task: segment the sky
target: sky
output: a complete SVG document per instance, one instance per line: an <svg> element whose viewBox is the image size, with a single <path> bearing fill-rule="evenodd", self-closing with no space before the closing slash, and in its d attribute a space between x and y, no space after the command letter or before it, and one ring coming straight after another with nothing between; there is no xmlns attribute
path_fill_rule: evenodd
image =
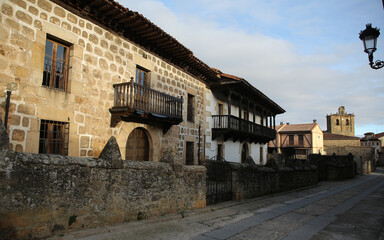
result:
<svg viewBox="0 0 384 240"><path fill-rule="evenodd" d="M287 111L283 114L277 115L275 123L288 122L292 124L309 123L316 119L322 130L326 130L326 115L336 113L339 106L345 106L346 112L355 114L355 135L363 136L365 132L384 133L384 68L375 71L369 67L367 54L363 52L363 45L358 33L365 28L365 24L372 23L373 27L384 29L384 12L382 0L229 0L118 0L118 2L133 11L138 12L172 36L193 52L195 56L210 66L218 69L222 72L242 77ZM374 60L384 60L384 32L378 39L378 49L374 54Z"/></svg>

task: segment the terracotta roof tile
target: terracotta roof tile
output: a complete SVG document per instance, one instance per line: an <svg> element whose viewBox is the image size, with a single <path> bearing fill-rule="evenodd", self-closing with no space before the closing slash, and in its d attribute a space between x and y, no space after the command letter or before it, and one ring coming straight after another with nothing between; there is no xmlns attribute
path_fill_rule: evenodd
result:
<svg viewBox="0 0 384 240"><path fill-rule="evenodd" d="M323 135L323 140L359 140L360 138L358 137L342 135L336 134L332 134L328 132L324 132Z"/></svg>
<svg viewBox="0 0 384 240"><path fill-rule="evenodd" d="M278 132L308 132L312 131L312 129L318 124L314 123L309 123L311 124L290 124L278 125L276 128Z"/></svg>

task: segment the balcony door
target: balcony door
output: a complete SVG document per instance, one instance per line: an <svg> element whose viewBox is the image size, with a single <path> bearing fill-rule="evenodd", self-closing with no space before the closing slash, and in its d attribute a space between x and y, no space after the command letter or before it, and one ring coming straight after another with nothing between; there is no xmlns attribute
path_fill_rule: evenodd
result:
<svg viewBox="0 0 384 240"><path fill-rule="evenodd" d="M126 147L126 160L143 161L149 161L149 143L148 138L146 134L143 129L137 128L136 127L131 133L128 138L128 139Z"/></svg>
<svg viewBox="0 0 384 240"><path fill-rule="evenodd" d="M135 88L135 97L136 107L137 107L143 110L146 109L147 99L148 95L146 89L144 88L148 86L148 76L149 72L146 70L138 66L137 65L136 72L136 76L135 83L137 84Z"/></svg>
<svg viewBox="0 0 384 240"><path fill-rule="evenodd" d="M245 142L242 147L241 156L241 163L245 163L247 162L247 158L249 155L249 151L248 146Z"/></svg>

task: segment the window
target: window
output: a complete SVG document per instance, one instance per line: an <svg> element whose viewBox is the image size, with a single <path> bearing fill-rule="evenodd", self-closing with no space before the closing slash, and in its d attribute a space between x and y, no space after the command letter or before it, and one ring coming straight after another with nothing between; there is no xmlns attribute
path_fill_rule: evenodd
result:
<svg viewBox="0 0 384 240"><path fill-rule="evenodd" d="M346 119L346 125L347 125L351 124L349 123L349 119Z"/></svg>
<svg viewBox="0 0 384 240"><path fill-rule="evenodd" d="M294 135L289 135L289 145L294 145Z"/></svg>
<svg viewBox="0 0 384 240"><path fill-rule="evenodd" d="M264 152L263 147L260 147L260 164L264 164Z"/></svg>
<svg viewBox="0 0 384 240"><path fill-rule="evenodd" d="M194 122L194 96L190 94L188 94L187 109L187 120L190 122Z"/></svg>
<svg viewBox="0 0 384 240"><path fill-rule="evenodd" d="M135 82L140 85L144 86L148 86L148 79L149 71L146 70L138 66L137 65L136 72L136 80Z"/></svg>
<svg viewBox="0 0 384 240"><path fill-rule="evenodd" d="M299 145L304 145L304 136L302 135L297 136L299 137Z"/></svg>
<svg viewBox="0 0 384 240"><path fill-rule="evenodd" d="M64 91L67 91L68 81L68 73L69 65L68 67L69 59L69 46L48 38L46 41L45 52L44 65L43 80L42 85L51 88Z"/></svg>
<svg viewBox="0 0 384 240"><path fill-rule="evenodd" d="M64 155L68 155L68 150L69 128L69 123L65 122L54 121L46 120L41 120L40 129L39 152L39 153L54 154Z"/></svg>
<svg viewBox="0 0 384 240"><path fill-rule="evenodd" d="M218 161L222 161L224 157L223 156L223 146L222 144L218 144L217 147L217 159Z"/></svg>
<svg viewBox="0 0 384 240"><path fill-rule="evenodd" d="M336 125L340 125L339 119L336 119Z"/></svg>
<svg viewBox="0 0 384 240"><path fill-rule="evenodd" d="M186 142L186 165L194 165L194 143L192 142Z"/></svg>

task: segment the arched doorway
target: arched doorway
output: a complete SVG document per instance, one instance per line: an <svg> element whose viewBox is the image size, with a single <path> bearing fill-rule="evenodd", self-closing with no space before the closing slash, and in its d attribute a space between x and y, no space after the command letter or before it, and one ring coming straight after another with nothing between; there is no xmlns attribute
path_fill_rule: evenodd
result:
<svg viewBox="0 0 384 240"><path fill-rule="evenodd" d="M149 143L147 135L143 129L137 128L131 132L131 133L128 138L126 146L126 160L143 161L149 161Z"/></svg>
<svg viewBox="0 0 384 240"><path fill-rule="evenodd" d="M246 160L249 155L248 145L245 142L242 147L241 156L241 163L246 163Z"/></svg>

